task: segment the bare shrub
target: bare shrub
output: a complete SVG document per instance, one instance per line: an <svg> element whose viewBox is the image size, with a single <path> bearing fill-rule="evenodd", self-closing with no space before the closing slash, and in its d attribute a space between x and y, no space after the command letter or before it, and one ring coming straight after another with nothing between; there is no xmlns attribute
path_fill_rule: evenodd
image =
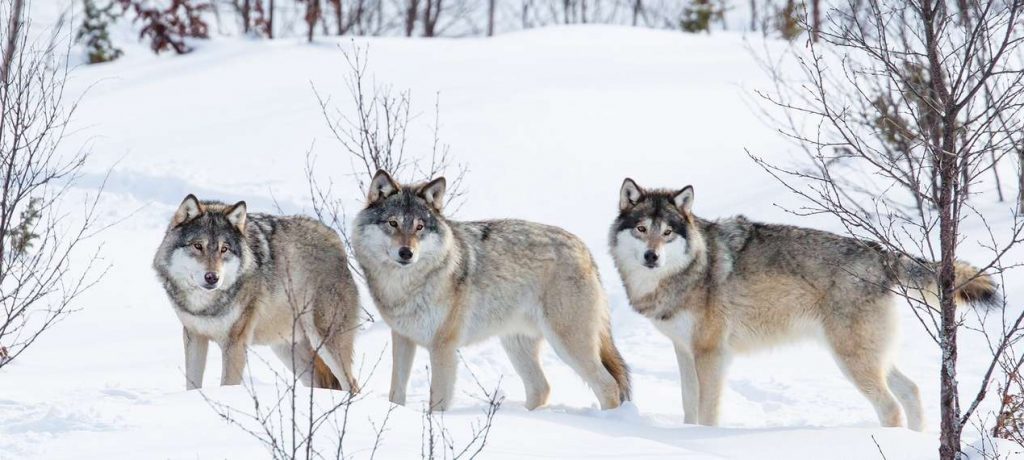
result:
<svg viewBox="0 0 1024 460"><path fill-rule="evenodd" d="M31 40L24 4L19 0L1 0L0 11L13 15L3 20L7 25L0 79L0 369L12 363L56 323L74 311L81 295L100 280L105 270L97 266L98 252L83 254L83 244L98 231L96 213L100 192L79 203L72 203L69 196L90 156L88 151L80 150L69 153L61 148L69 122L79 100L65 101L64 93L71 42L59 25L39 41Z"/></svg>
<svg viewBox="0 0 1024 460"><path fill-rule="evenodd" d="M1024 355L1018 359L1004 364L1005 377L999 388L1000 403L992 433L993 437L1009 440L1024 448L1024 374L1021 370L1021 366L1024 361Z"/></svg>
<svg viewBox="0 0 1024 460"><path fill-rule="evenodd" d="M315 362L329 335L351 333L356 331L329 328L320 344L314 344L314 355L305 361L298 358L304 355L297 348L294 338L304 336L300 331L300 318L312 313L312 296L300 291L289 273L284 294L293 310L291 360L294 371L285 373L273 370L272 394L269 385L257 385L249 366L242 385L251 404L249 408L241 408L218 401L203 392L203 398L219 417L259 441L274 458L282 460L344 459L356 456L373 459L381 446L392 415L400 406L392 405L375 419L368 419L374 435L372 447L353 451L346 445L353 421L352 410L360 402L368 399L368 394L318 389L300 384L306 379L321 386L331 378L320 374ZM460 443L446 427L443 415L430 415L425 408L423 414L422 458L469 459L476 457L484 449L495 417L504 399L498 390L485 391L477 380L485 405L483 418L474 424L468 440ZM376 371L383 357L384 349L370 362L363 362L355 372L363 379L356 386L364 388ZM368 322L364 321L353 329L358 329ZM330 324L341 324L340 318Z"/></svg>
<svg viewBox="0 0 1024 460"><path fill-rule="evenodd" d="M826 214L835 218L850 235L912 262L937 287L924 294L937 300L937 308L921 300L921 286L900 284L894 293L905 299L942 353L940 380L941 419L940 458L953 459L962 457L962 429L975 416L991 385L999 379L1000 364L1024 335L1024 312L1007 308L1004 292L987 292L973 299L992 304L988 310L956 310L957 292L986 274L998 278L1021 263L1003 257L1024 240L1024 219L1016 208L983 212L971 202L973 185L994 165L993 159L1016 155L1024 125L1020 116L1024 103L1024 63L1019 58L1024 40L1021 24L1022 0L969 1L969 21L935 0L908 3L882 0L850 0L845 7L833 9L819 32L821 43L809 38L805 49L791 49L799 74L787 76L778 62L767 58L765 66L774 81L774 89L759 93L779 114L775 119L782 132L806 153L806 161L798 166L779 166L753 154L754 160L807 204L791 212L801 215ZM962 400L957 372L959 334L967 330L982 333L992 353L986 359L987 368L977 389ZM982 271L965 276L956 264L962 242L974 242L984 260L971 260ZM984 229L969 233L961 226L969 219ZM804 19L799 28L810 30ZM997 230L989 223L999 219Z"/></svg>
<svg viewBox="0 0 1024 460"><path fill-rule="evenodd" d="M446 427L444 420L444 412L431 412L426 404L421 412L421 416L423 421L421 437L421 458L432 460L439 458L455 460L476 458L485 448L495 418L505 399L500 390L500 379L494 390L487 390L482 384L474 373L469 370L480 394L473 397L484 404L483 418L474 423L469 439L460 444Z"/></svg>
<svg viewBox="0 0 1024 460"><path fill-rule="evenodd" d="M396 176L410 177L414 180L425 180L442 175L448 178L446 206L450 214L456 214L465 197L463 182L469 167L452 159L449 146L440 141L439 102L434 105L433 138L429 152L419 155L405 152L411 120L411 95L409 91L394 91L391 87L370 83L367 73L368 48L355 47L353 51L343 53L349 68L347 82L350 101L356 109L351 116L333 108L330 101L314 90L324 116L343 155L348 157L352 169L344 177L346 181L355 184L355 190L341 192L348 196L355 192L360 197L366 196L368 183L377 170L382 169ZM316 172L316 158L309 154L306 163L306 173L314 213L321 222L333 228L341 235L347 249L351 254L351 242L344 201L337 197L333 178L320 178ZM353 260L349 266L358 277L362 278L361 270Z"/></svg>

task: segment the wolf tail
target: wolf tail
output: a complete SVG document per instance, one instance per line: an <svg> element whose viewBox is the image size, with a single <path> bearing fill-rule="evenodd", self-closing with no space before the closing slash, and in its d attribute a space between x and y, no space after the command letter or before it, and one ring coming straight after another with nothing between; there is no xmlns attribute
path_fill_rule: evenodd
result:
<svg viewBox="0 0 1024 460"><path fill-rule="evenodd" d="M341 390L342 388L340 382L320 356L316 355L313 362L314 374L313 383L315 388L323 388L337 390Z"/></svg>
<svg viewBox="0 0 1024 460"><path fill-rule="evenodd" d="M998 287L990 275L965 262L957 261L954 265L956 290L954 294L957 305L970 304L976 306L991 307L999 304L1000 298ZM901 256L898 269L898 276L900 280L907 283L909 288L921 290L925 292L930 305L938 292L935 274L939 268L938 263Z"/></svg>
<svg viewBox="0 0 1024 460"><path fill-rule="evenodd" d="M609 325L600 336L600 357L602 364L615 380L619 389L620 395L620 400L624 402L631 400L631 385L628 367L619 351L615 345L612 336Z"/></svg>

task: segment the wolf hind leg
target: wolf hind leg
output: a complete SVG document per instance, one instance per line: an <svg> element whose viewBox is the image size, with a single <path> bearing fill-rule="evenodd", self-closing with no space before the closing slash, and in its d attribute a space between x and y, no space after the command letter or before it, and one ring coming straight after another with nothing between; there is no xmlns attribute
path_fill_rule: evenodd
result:
<svg viewBox="0 0 1024 460"><path fill-rule="evenodd" d="M515 370L522 380L526 391L526 408L532 410L547 404L550 391L550 387L542 368L539 355L540 351L541 338L522 335L503 336L501 342Z"/></svg>
<svg viewBox="0 0 1024 460"><path fill-rule="evenodd" d="M851 355L839 355L840 366L846 375L869 401L873 405L882 426L891 427L897 427L902 426L902 419L900 407L895 397L888 386L885 375L885 367L873 359L861 356Z"/></svg>
<svg viewBox="0 0 1024 460"><path fill-rule="evenodd" d="M886 299L859 304L835 305L834 308L858 312L856 316L835 317L824 324L824 331L837 362L844 373L873 406L882 426L893 427L903 426L903 415L900 406L888 383L895 380L899 389L910 391L901 378L902 374L889 378L892 367L889 359L894 337L898 326L898 318L891 302Z"/></svg>
<svg viewBox="0 0 1024 460"><path fill-rule="evenodd" d="M304 336L296 338L295 342L279 344L270 347L275 354L303 384L309 387L314 387L313 364L315 358L315 354L313 349L306 338Z"/></svg>
<svg viewBox="0 0 1024 460"><path fill-rule="evenodd" d="M600 325L592 324L587 324L585 319L565 317L563 321L555 320L549 320L549 324L541 325L544 335L558 356L575 370L594 392L600 402L601 409L612 409L617 407L621 404L620 389L617 382L602 362L600 356Z"/></svg>
<svg viewBox="0 0 1024 460"><path fill-rule="evenodd" d="M334 309L333 314L321 315L316 315L312 312L308 312L302 316L300 323L313 349L339 381L342 390L355 393L360 390L352 368L354 349L354 343L357 326L353 320L340 311Z"/></svg>
<svg viewBox="0 0 1024 460"><path fill-rule="evenodd" d="M885 361L885 353L873 346L879 343L868 342L865 337L856 337L852 331L844 331L832 336L832 347L837 363L847 377L869 401L873 406L882 426L891 427L902 426L902 416L900 406L890 388L887 381L890 367Z"/></svg>
<svg viewBox="0 0 1024 460"><path fill-rule="evenodd" d="M907 421L908 428L917 431L923 431L924 427L923 418L923 411L921 403L919 390L917 386L913 381L894 366L889 369L887 377L887 381L892 391L899 401L903 408Z"/></svg>

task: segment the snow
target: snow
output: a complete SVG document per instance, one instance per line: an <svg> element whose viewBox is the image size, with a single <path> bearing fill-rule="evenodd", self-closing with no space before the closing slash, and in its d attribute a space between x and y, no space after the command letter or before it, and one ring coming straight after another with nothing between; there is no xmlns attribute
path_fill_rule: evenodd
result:
<svg viewBox="0 0 1024 460"><path fill-rule="evenodd" d="M684 425L675 360L670 343L629 307L607 250L607 229L615 215L620 181L628 175L644 186L695 186L695 213L709 219L743 213L751 219L841 230L826 218L799 218L776 206L800 203L749 159L744 148L782 160L792 148L759 117L751 90L768 84L741 34L719 33L710 36L603 26L545 28L484 39L321 39L310 45L295 39L264 41L218 37L185 56L152 56L133 46L121 62L77 68L70 84L71 94L84 94L67 147L86 145L94 152L80 192L95 191L107 167L114 167L105 191L103 220L116 224L99 237L110 272L85 298L80 309L0 373L0 458L268 458L263 445L219 417L206 398L246 411L253 405L245 388L219 388L219 352L211 351L204 392L185 392L180 325L149 265L172 211L187 193L227 201L246 200L251 211L310 212L304 168L307 151L317 158L317 176L331 179L352 210L360 203L348 158L331 135L312 89L343 112L351 110L345 79L347 67L340 49L369 46L370 71L377 83L411 91L416 115L408 155L429 155L435 93L440 96L441 136L458 162L467 163L466 198L456 217L465 219L514 217L558 225L582 237L596 256L612 305L615 340L633 372L635 402L604 413L584 383L547 348L543 362L553 389L548 408L526 412L523 388L496 340L463 350L455 408L443 417L457 442L467 441L484 408L473 375L488 389L499 385L506 397L481 458L881 458L900 459L935 458L938 434L938 351L909 310L903 310L899 366L921 387L928 429L925 433L880 427L871 406L844 377L825 350L809 342L734 359L724 395L721 428ZM351 408L345 452L363 459L374 442L372 421L379 426L388 410L389 330L380 321L361 330L356 347L365 393ZM394 410L383 437L380 458L418 457L428 390L427 353L418 352L406 407ZM985 343L977 334L963 334L961 387L970 395L984 370ZM285 372L268 349L256 349L250 360L254 392L269 400L276 394L274 372ZM1011 301L1024 295L1019 270L1005 278ZM318 390L315 402L324 406L338 395ZM979 195L987 209L1000 209L988 191ZM323 431L320 442L337 442Z"/></svg>

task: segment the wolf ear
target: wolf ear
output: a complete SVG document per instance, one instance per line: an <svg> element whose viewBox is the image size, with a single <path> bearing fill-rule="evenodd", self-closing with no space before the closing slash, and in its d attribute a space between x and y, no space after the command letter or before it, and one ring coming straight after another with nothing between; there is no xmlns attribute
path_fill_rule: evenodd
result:
<svg viewBox="0 0 1024 460"><path fill-rule="evenodd" d="M375 174L370 184L368 192L368 203L374 203L388 197L397 192L400 188L398 184L385 170L380 169Z"/></svg>
<svg viewBox="0 0 1024 460"><path fill-rule="evenodd" d="M673 196L673 202L677 208L686 213L690 213L693 205L694 195L693 187L689 185L682 189Z"/></svg>
<svg viewBox="0 0 1024 460"><path fill-rule="evenodd" d="M421 187L418 193L422 197L438 211L442 210L444 202L444 195L446 188L446 180L444 177L440 177L433 180Z"/></svg>
<svg viewBox="0 0 1024 460"><path fill-rule="evenodd" d="M175 213L172 220L172 226L176 226L188 221L204 213L204 209L198 199L193 194L189 194L184 199Z"/></svg>
<svg viewBox="0 0 1024 460"><path fill-rule="evenodd" d="M643 194L642 189L630 178L626 178L623 182L620 191L620 200L619 205L620 211L624 211L633 207L638 203Z"/></svg>
<svg viewBox="0 0 1024 460"><path fill-rule="evenodd" d="M245 231L247 212L247 207L245 201L240 201L226 212L226 216L229 222L243 232Z"/></svg>

